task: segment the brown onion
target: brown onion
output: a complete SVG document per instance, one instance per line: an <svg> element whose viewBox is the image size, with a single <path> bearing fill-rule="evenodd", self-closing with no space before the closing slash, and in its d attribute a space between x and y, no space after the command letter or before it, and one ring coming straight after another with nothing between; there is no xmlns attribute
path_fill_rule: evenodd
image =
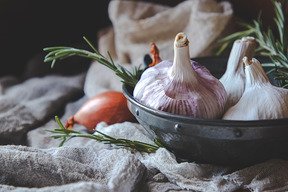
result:
<svg viewBox="0 0 288 192"><path fill-rule="evenodd" d="M69 129L73 128L73 124L80 124L86 127L88 130L93 131L98 123L103 121L109 125L117 123L121 123L125 121L135 121L135 118L129 110L127 104L127 100L122 92L114 91L109 91L97 95L86 101L76 114L70 117L65 124L65 128Z"/></svg>

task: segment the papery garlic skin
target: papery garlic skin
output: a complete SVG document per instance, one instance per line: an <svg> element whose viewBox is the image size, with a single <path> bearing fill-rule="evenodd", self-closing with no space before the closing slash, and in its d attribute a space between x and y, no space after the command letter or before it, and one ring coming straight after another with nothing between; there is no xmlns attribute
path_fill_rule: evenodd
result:
<svg viewBox="0 0 288 192"><path fill-rule="evenodd" d="M174 61L170 60L165 60L152 67L148 68L142 75L139 81L136 85L134 89L133 95L136 100L145 105L152 108L179 115L201 118L221 118L224 112L224 107L227 97L224 87L219 80L212 76L208 70L194 61L191 61L189 53L189 42L186 35L184 33L180 33L175 37L174 48Z"/></svg>
<svg viewBox="0 0 288 192"><path fill-rule="evenodd" d="M224 86L228 96L227 101L225 105L225 111L229 108L237 103L242 95L244 91L245 87L245 76L244 65L242 60L245 56L249 58L251 60L254 55L256 45L256 41L254 37L243 37L243 38L234 42L228 59L227 66L226 70L222 77L219 79L220 81Z"/></svg>
<svg viewBox="0 0 288 192"><path fill-rule="evenodd" d="M222 119L231 120L256 120L273 119L288 118L288 89L277 87L271 84L268 78L259 61L254 58L250 61L247 57L244 57L243 60L245 64L246 81L246 85L245 90L242 96L237 104L227 110Z"/></svg>

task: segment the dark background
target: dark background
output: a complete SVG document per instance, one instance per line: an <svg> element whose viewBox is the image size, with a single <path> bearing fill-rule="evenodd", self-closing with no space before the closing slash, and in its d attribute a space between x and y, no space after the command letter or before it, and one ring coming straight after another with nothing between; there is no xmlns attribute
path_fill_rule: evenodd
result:
<svg viewBox="0 0 288 192"><path fill-rule="evenodd" d="M103 0L99 1L85 0L84 1L58 0L0 0L0 67L0 76L9 74L20 75L26 72L28 63L32 60L37 60L44 54L42 50L45 47L62 45L70 46L87 47L83 42L82 36L86 36L91 42L96 42L97 38L97 31L101 28L109 25L109 21L107 11L108 1ZM54 72L75 73L87 68L87 61L83 60L84 64L80 67L73 65L55 66ZM45 63L40 67L46 68L50 64Z"/></svg>
<svg viewBox="0 0 288 192"><path fill-rule="evenodd" d="M51 71L49 63L38 63L43 61L45 54L42 50L44 47L55 46L71 46L81 48L90 49L81 37L86 36L89 40L97 45L97 33L99 29L109 26L111 24L107 13L109 1L107 0L41 0L0 0L0 76L7 75L15 75L27 78L31 76L41 76L48 72L55 73L74 74L86 70L90 61L81 58L75 57L67 59L57 65ZM157 2L173 6L182 1L172 0L158 0Z"/></svg>
<svg viewBox="0 0 288 192"><path fill-rule="evenodd" d="M0 0L0 76L9 75L16 75L25 78L32 76L41 76L48 72L55 73L73 74L87 70L90 62L86 59L73 57L63 61L61 65L57 64L53 70L50 69L50 64L46 63L42 63L45 54L42 49L45 47L62 45L88 49L89 48L81 37L86 36L89 40L97 45L97 31L111 24L107 12L109 0L81 0L83 1L66 0ZM233 5L235 10L235 14L243 18L248 21L256 17L260 9L271 9L266 0L229 0ZM181 0L160 0L152 1L153 2L174 6L183 1ZM264 10L266 17L272 18L269 14L269 10Z"/></svg>

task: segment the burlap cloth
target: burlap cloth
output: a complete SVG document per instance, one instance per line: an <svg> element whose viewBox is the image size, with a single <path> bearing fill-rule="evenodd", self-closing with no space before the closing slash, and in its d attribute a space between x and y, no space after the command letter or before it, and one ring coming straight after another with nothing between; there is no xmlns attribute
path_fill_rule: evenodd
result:
<svg viewBox="0 0 288 192"><path fill-rule="evenodd" d="M115 147L85 138L75 138L69 141L62 147L57 147L60 141L52 139L46 129L53 129L59 127L53 119L54 114L60 116L63 123L70 116L74 114L89 97L106 90L121 90L120 80L111 72L97 63L93 63L87 73L75 76L65 77L50 75L40 78L32 78L23 82L14 77L4 77L0 79L0 136L1 140L0 153L0 191L41 191L45 192L76 191L158 191L235 191L248 188L252 191L288 191L288 162L280 159L273 159L250 167L242 168L191 163L187 162L181 163L177 162L174 155L162 147L154 153L142 153L124 148ZM178 32L183 31L187 33L190 40L191 57L209 55L215 40L227 30L229 20L233 13L230 4L226 2L218 3L212 0L192 0L186 1L174 7L129 1L111 1L109 8L109 15L113 24L111 28L103 31L99 43L99 50L103 53L108 49L116 61L129 67L139 65L142 61L143 55L150 52L149 42L153 41L158 45L162 59L169 59L173 57L172 47L174 37ZM137 123L127 122L108 126L104 123L99 123L96 129L111 136L133 140L137 140L153 144L146 131ZM76 130L85 131L84 127L77 125ZM83 88L86 93L82 95Z"/></svg>

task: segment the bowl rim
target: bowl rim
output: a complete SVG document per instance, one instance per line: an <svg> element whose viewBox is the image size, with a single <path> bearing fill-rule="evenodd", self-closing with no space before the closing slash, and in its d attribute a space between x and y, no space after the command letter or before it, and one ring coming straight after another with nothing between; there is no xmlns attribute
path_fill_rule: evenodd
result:
<svg viewBox="0 0 288 192"><path fill-rule="evenodd" d="M288 118L275 119L255 120L230 120L216 119L196 118L185 116L184 116L173 114L159 110L156 110L142 104L135 99L132 94L134 89L130 86L123 83L122 90L126 98L132 103L143 110L144 110L154 115L167 119L172 119L176 121L188 123L187 122L203 125L214 125L225 126L233 127L233 126L237 127L242 126L249 127L253 126L254 127L258 127L280 125L286 124L288 128Z"/></svg>
<svg viewBox="0 0 288 192"><path fill-rule="evenodd" d="M214 119L200 118L196 118L185 116L178 115L154 109L144 105L136 100L133 96L133 90L135 89L130 86L123 83L122 88L122 90L126 98L132 103L141 109L159 117L166 118L164 119L169 118L179 122L189 123L193 123L203 125L212 125L230 127L243 127L261 127L274 126L286 124L288 129L288 118L275 119L255 120L234 120ZM208 61L214 60L221 61L228 61L229 57L225 56L203 56L205 57L200 57L190 58L193 60L202 64ZM266 62L271 62L270 58L266 56L258 56L257 58L261 63Z"/></svg>

